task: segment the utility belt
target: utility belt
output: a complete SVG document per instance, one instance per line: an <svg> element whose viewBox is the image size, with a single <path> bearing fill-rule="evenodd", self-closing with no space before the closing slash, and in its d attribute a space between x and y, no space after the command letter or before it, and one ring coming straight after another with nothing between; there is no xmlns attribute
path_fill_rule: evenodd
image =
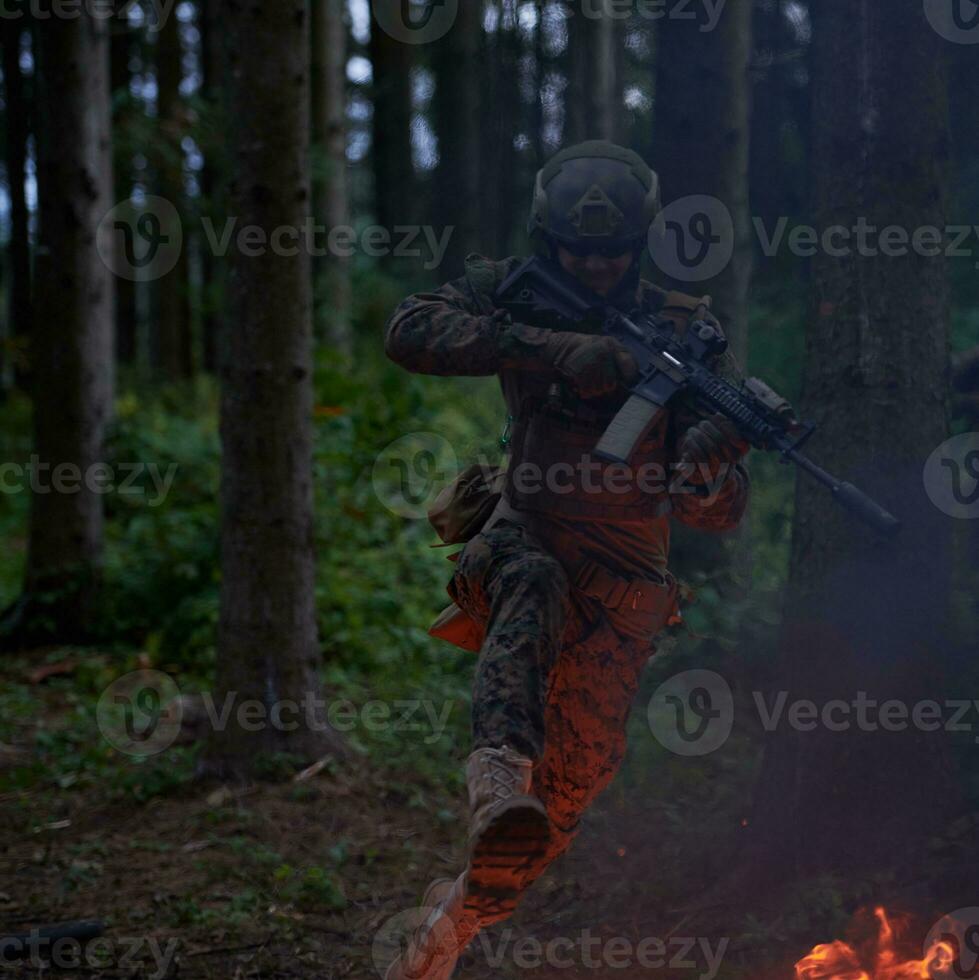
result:
<svg viewBox="0 0 979 980"><path fill-rule="evenodd" d="M519 464L529 462L545 471L549 467L574 465L576 458L591 464L590 452L613 416L580 403L571 411L560 411L534 396L525 400L513 430L507 468L471 466L442 492L428 516L445 544L463 542L505 519L538 532L542 545L554 554L568 573L571 586L583 596L600 604L614 629L645 645L665 626L682 622L677 601L679 586L674 576L665 568L662 574L647 570L642 576L624 574L605 564L601 556L590 553L574 534L550 523L546 532L532 516L624 523L642 522L670 513L669 493L647 493L633 486L623 490L562 492L544 479L530 493L521 483ZM444 609L427 632L474 653L482 647L485 629L454 603ZM643 463L661 463L665 469L664 433L656 428L640 444L634 456ZM618 464L594 460L599 479Z"/></svg>
<svg viewBox="0 0 979 980"><path fill-rule="evenodd" d="M558 559L567 572L572 589L588 600L596 601L614 629L644 646L650 645L654 637L666 626L683 623L678 600L685 595L683 587L667 569L660 573L648 569L643 575L629 575L610 567L580 544L574 536L560 528L550 533L536 527L527 529L539 536L543 546ZM472 652L480 651L485 634L485 625L473 619L453 601L440 614L428 630L429 634ZM482 529L488 531L502 520L527 527L527 517L512 508L505 499L501 499ZM458 558L457 553L449 556L452 561Z"/></svg>
<svg viewBox="0 0 979 980"><path fill-rule="evenodd" d="M641 622L658 623L657 632L660 627L681 622L676 606L677 584L675 577L668 570L656 578L638 577L626 577L606 567L593 558L586 557L579 560L571 583L585 595L597 599L606 609L618 612L626 617Z"/></svg>
<svg viewBox="0 0 979 980"><path fill-rule="evenodd" d="M577 549L577 557L568 560L566 549L547 541L568 573L572 588L588 598L599 602L614 629L645 645L651 644L654 637L665 627L683 622L678 602L680 587L675 577L667 569L661 574L645 572L643 576L624 575L608 567L596 558ZM480 651L485 634L485 624L476 622L453 601L442 612L428 630L429 634L472 652ZM458 553L449 557L457 559Z"/></svg>

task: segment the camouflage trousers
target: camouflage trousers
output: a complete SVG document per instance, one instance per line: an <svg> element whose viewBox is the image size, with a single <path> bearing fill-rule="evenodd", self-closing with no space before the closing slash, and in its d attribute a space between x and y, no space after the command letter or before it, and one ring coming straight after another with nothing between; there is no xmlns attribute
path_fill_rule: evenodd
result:
<svg viewBox="0 0 979 980"><path fill-rule="evenodd" d="M472 714L473 749L508 745L535 760L534 792L547 808L552 828L552 845L540 865L527 871L525 887L571 844L583 812L612 780L625 754L627 720L643 666L653 650L650 645L618 634L595 601L571 589L564 568L527 528L504 519L470 540L459 557L449 590L457 604L487 629L475 672Z"/></svg>

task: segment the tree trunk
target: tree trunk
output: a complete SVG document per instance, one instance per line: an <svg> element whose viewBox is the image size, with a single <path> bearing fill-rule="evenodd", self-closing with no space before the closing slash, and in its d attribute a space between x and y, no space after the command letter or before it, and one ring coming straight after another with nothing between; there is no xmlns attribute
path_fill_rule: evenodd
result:
<svg viewBox="0 0 979 980"><path fill-rule="evenodd" d="M571 3L568 8L567 19L569 43L568 58L569 84L565 91L566 146L588 139L604 139L615 141L621 138L624 130L620 65L615 50L623 43L620 20L612 7L606 13L601 2L586 4Z"/></svg>
<svg viewBox="0 0 979 980"><path fill-rule="evenodd" d="M9 284L7 288L8 304L7 336L18 355L13 358L13 376L19 386L27 386L25 367L31 317L31 277L28 214L25 192L25 173L29 118L27 93L19 61L23 31L18 21L3 19L2 24L3 60L6 130L6 168L10 199ZM0 376L0 388L5 382L5 377Z"/></svg>
<svg viewBox="0 0 979 980"><path fill-rule="evenodd" d="M512 0L493 1L497 11L495 32L482 32L481 47L482 87L486 111L481 113L482 127L480 162L492 179L480 180L480 224L485 244L483 250L501 257L509 251L515 225L515 196L518 192L517 179L518 160L514 145L520 119L519 58L520 39L516 25L516 8Z"/></svg>
<svg viewBox="0 0 979 980"><path fill-rule="evenodd" d="M747 346L747 295L751 277L752 237L748 200L750 85L748 70L751 47L751 3L728 4L714 29L704 32L696 22L666 18L658 22L654 168L660 176L664 205L693 194L716 197L730 214L734 232L731 260L720 273L706 280L672 280L672 285L686 292L709 293L736 356L743 362Z"/></svg>
<svg viewBox="0 0 979 980"><path fill-rule="evenodd" d="M375 217L378 224L393 234L393 226L410 224L413 220L414 178L411 149L412 94L411 83L412 45L394 38L381 27L375 14L371 22L369 52L373 75L372 161L375 187ZM401 0L376 0L370 7L375 12L382 3L392 9L388 17L394 20L400 17Z"/></svg>
<svg viewBox="0 0 979 980"><path fill-rule="evenodd" d="M702 31L697 22L666 18L657 22L654 164L660 178L664 206L688 197L705 195L717 199L730 216L729 232L710 229L723 239L715 248L730 248L731 258L712 278L687 281L667 275L658 276L663 285L698 295L711 294L713 311L721 322L732 350L742 366L746 363L748 306L753 250L748 198L750 83L748 70L751 47L751 3L728 4L713 31ZM729 536L707 536L679 527L675 538L678 554L687 555L694 565L710 569L712 577L727 598L743 599L751 573L751 553L744 528ZM692 222L699 209L682 208L676 215L682 225Z"/></svg>
<svg viewBox="0 0 979 980"><path fill-rule="evenodd" d="M175 206L182 220L185 208L183 165L184 154L181 141L186 131L185 110L179 88L183 75L180 23L174 7L158 34L157 69L159 134L163 147L159 164L159 184L161 196ZM175 380L190 377L193 372L193 363L189 300L189 276L188 249L182 246L176 266L156 282L158 301L157 334L157 366L164 379Z"/></svg>
<svg viewBox="0 0 979 980"><path fill-rule="evenodd" d="M201 34L202 93L211 121L207 139L202 146L204 157L201 179L202 196L201 213L220 226L223 216L230 212L222 206L226 195L225 181L221 179L223 168L222 152L225 145L223 136L227 121L223 100L226 82L219 16L220 0L200 0L199 19ZM201 243L202 290L201 305L201 365L204 371L213 374L218 373L221 356L219 348L227 291L226 261L212 253L205 235Z"/></svg>
<svg viewBox="0 0 979 980"><path fill-rule="evenodd" d="M344 0L317 0L312 6L312 127L314 150L313 196L317 223L324 223L328 229L348 225L346 134L346 23L344 15ZM350 264L347 256L329 255L313 265L328 301L318 303L322 319L315 332L334 347L351 356L353 341L350 322Z"/></svg>
<svg viewBox="0 0 979 980"><path fill-rule="evenodd" d="M131 76L130 63L133 44L127 16L128 5L117 3L116 7L122 11L110 20L110 84L115 112L113 120L113 132L118 133L126 127L131 111L129 89ZM137 356L136 284L130 277L116 276L114 280L116 311L116 357L118 364L133 365ZM115 186L114 195L116 204L130 198L132 183L132 161L120 151L115 154L114 163ZM115 142L127 147L128 139Z"/></svg>
<svg viewBox="0 0 979 980"><path fill-rule="evenodd" d="M821 427L811 442L812 455L829 469L858 484L905 522L897 540L880 540L833 505L829 495L806 479L799 479L778 688L821 705L830 699L896 699L906 706L931 698L943 702L944 627L950 563L948 520L927 500L921 479L925 460L945 438L948 358L948 299L944 258L919 255L862 254L854 244L849 255L834 257L819 250L814 260L802 410ZM908 230L945 224L943 197L949 148L942 40L927 25L917 0L895 0L885 10L871 0L828 0L815 8L812 58L814 213L818 230L837 225L852 229L860 218L879 229L893 224ZM838 869L853 873L886 869L916 853L939 826L955 795L944 764L942 734L917 730L909 720L903 732L859 724L855 711L848 731L779 729L768 744L756 809L759 850L785 874ZM894 85L894 78L914 78L914 85Z"/></svg>
<svg viewBox="0 0 979 980"><path fill-rule="evenodd" d="M531 137L533 141L535 170L543 167L549 154L545 145L545 100L547 96L546 84L550 62L547 52L546 37L546 21L548 5L547 0L535 0L536 16L537 21L534 36L533 53L535 77L534 82L534 100L531 107L530 117Z"/></svg>
<svg viewBox="0 0 979 980"><path fill-rule="evenodd" d="M8 644L21 645L48 639L65 643L87 638L96 613L103 540L103 496L92 489L94 468L103 460L103 433L111 413L113 386L113 289L110 274L96 248L100 219L109 209L112 184L109 91L108 37L106 21L81 12L77 18L48 20L38 29L37 72L40 100L47 110L38 116L38 163L39 229L31 355L33 398L33 455L37 457L23 597L5 613L2 629Z"/></svg>
<svg viewBox="0 0 979 980"><path fill-rule="evenodd" d="M474 68L478 61L482 27L481 4L471 2L460 6L453 28L435 44L433 53L436 87L434 98L435 125L438 142L438 162L435 174L433 201L435 220L438 227L454 227L438 278L443 281L463 275L465 255L482 247L479 237L480 123L486 108L480 97L480 78Z"/></svg>
<svg viewBox="0 0 979 980"><path fill-rule="evenodd" d="M251 732L249 717L233 712L227 726L215 733L204 770L224 776L246 776L255 771L260 753L286 752L308 760L318 758L337 744L326 722L317 671L319 659L314 594L312 455L312 343L310 263L301 255L286 256L281 249L253 258L235 249L231 262L230 308L222 374L222 577L216 680L217 692L234 695L236 708L247 701L258 702L269 720ZM271 234L276 227L300 228L310 206L309 149L309 25L304 0L224 0L221 9L230 78L228 99L234 179L231 190L231 213Z"/></svg>

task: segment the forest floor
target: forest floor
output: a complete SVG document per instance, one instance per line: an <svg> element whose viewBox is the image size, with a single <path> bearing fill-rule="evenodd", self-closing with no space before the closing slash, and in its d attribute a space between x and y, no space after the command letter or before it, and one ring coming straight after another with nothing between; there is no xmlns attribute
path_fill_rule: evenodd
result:
<svg viewBox="0 0 979 980"><path fill-rule="evenodd" d="M105 937L82 948L80 968L54 972L54 976L174 978L351 978L367 980L381 975L406 916L431 877L458 873L466 824L459 778L440 784L426 774L362 757L328 764L306 779L293 775L237 788L187 779L134 785L107 769L92 768L84 778L52 770L33 783L0 794L0 931L22 933L39 924L98 918L106 924ZM795 899L754 895L709 915L692 915L686 906L703 896L730 858L702 821L717 818L694 803L652 797L644 790L647 761L631 752L621 775L586 819L580 838L534 887L514 917L479 936L456 970L460 980L495 977L625 978L793 980L793 963L815 942L828 940L827 923L848 914L832 884ZM64 687L35 679L30 706L22 703L0 776L15 772L18 757L36 740L69 739L85 759L87 733ZM0 690L24 689L26 660L0 664ZM13 976L49 976L50 971L0 962L0 971ZM163 768L180 769L180 755ZM798 917L808 903L812 918Z"/></svg>

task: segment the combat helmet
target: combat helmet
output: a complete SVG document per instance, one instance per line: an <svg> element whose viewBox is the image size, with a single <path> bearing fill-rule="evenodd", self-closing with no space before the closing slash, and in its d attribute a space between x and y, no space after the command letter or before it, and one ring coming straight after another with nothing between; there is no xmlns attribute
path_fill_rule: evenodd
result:
<svg viewBox="0 0 979 980"><path fill-rule="evenodd" d="M660 209L659 182L657 174L633 151L604 140L591 140L569 147L555 155L536 175L528 232L536 246L560 244L575 250L594 244L594 250L606 254L619 254L632 249L641 249L651 225Z"/></svg>

